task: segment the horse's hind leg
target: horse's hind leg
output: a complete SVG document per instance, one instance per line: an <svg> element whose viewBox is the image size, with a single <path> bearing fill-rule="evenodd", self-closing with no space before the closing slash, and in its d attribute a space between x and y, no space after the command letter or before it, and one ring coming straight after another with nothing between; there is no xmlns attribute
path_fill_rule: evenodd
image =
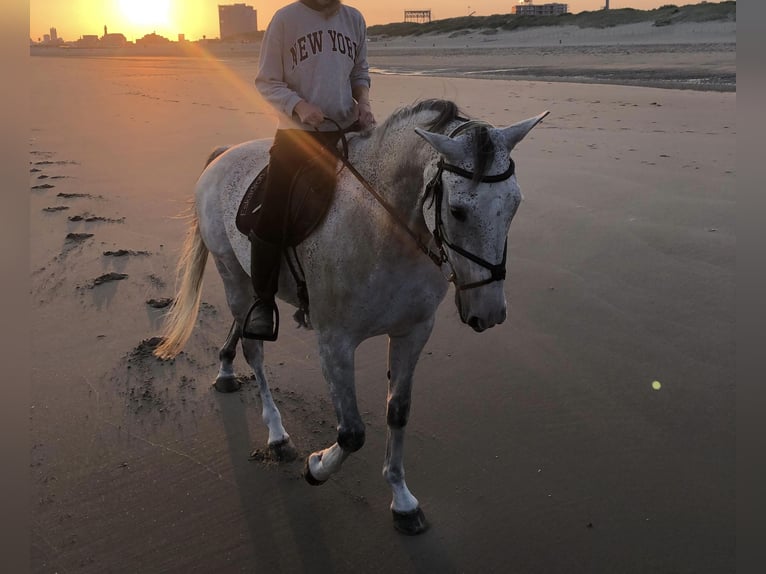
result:
<svg viewBox="0 0 766 574"><path fill-rule="evenodd" d="M273 399L263 368L263 342L259 340L247 339L242 339L243 355L253 370L258 387L262 405L262 418L269 431L268 446L273 458L280 461L292 461L298 457L298 453L282 424L281 415ZM245 315L241 314L240 319L244 320Z"/></svg>
<svg viewBox="0 0 766 574"><path fill-rule="evenodd" d="M241 329L253 295L249 277L241 267L232 253L229 257L213 255L215 262L224 284L227 301L234 318L227 340L219 354L221 361L216 386L219 380L233 377L233 360L235 355L237 342L241 340L244 357L252 369L257 383L262 404L262 419L269 430L268 445L274 459L284 461L294 460L298 454L288 434L282 424L281 415L273 399L263 368L263 341L240 338Z"/></svg>
<svg viewBox="0 0 766 574"><path fill-rule="evenodd" d="M387 422L388 428L386 453L383 471L383 476L392 488L393 498L391 505L395 529L411 536L425 531L428 527L423 513L417 500L406 486L403 459L405 429L409 414L414 370L421 352L430 335L433 325L433 320L418 326L405 337L389 337L389 385L387 401Z"/></svg>
<svg viewBox="0 0 766 574"><path fill-rule="evenodd" d="M239 390L240 384L235 375L234 371L233 362L236 356L236 347L240 337L239 333L240 331L236 320L234 320L226 340L219 352L220 365L218 374L214 383L214 387L217 391L227 393Z"/></svg>

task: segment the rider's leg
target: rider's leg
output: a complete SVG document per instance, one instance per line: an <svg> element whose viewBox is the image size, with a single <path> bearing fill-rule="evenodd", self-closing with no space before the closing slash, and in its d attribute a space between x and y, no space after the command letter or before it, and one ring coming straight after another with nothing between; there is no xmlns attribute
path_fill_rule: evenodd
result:
<svg viewBox="0 0 766 574"><path fill-rule="evenodd" d="M270 158L263 202L259 207L259 212L249 237L251 245L251 264L250 271L255 294L255 299L246 317L242 330L242 336L247 339L276 340L278 326L274 323L277 312L275 297L278 287L280 256L289 188L293 174L289 165L289 157L294 154L289 131L279 129L275 135L274 142L270 150Z"/></svg>
<svg viewBox="0 0 766 574"><path fill-rule="evenodd" d="M286 231L290 188L293 178L305 163L317 156L330 153L323 146L334 147L338 136L293 130L277 130L271 149L266 188L259 215L255 222L254 232L250 234L251 248L251 273L255 294L255 300L247 316L242 333L242 337L273 341L278 336L278 313L275 300L278 285L281 250ZM334 160L331 164L334 170Z"/></svg>
<svg viewBox="0 0 766 574"><path fill-rule="evenodd" d="M255 299L243 325L242 336L249 339L274 340L278 334L274 319L277 312L275 298L278 288L278 284L281 254L281 249L279 245L259 239L253 232L250 236L251 250L251 276L255 294Z"/></svg>

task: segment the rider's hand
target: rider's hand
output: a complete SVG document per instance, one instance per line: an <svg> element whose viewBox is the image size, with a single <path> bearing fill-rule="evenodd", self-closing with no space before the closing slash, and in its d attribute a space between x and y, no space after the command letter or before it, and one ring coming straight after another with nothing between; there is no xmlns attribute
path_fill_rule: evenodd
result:
<svg viewBox="0 0 766 574"><path fill-rule="evenodd" d="M295 106L294 111L298 116L301 122L316 128L324 122L324 114L321 108L303 100L302 100Z"/></svg>
<svg viewBox="0 0 766 574"><path fill-rule="evenodd" d="M376 122L371 110L371 107L369 101L361 101L356 104L357 119L362 129L367 129L375 126Z"/></svg>

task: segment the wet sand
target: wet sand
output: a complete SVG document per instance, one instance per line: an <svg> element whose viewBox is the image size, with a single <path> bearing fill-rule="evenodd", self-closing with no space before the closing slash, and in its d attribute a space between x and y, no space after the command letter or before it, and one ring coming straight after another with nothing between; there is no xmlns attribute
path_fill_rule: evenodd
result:
<svg viewBox="0 0 766 574"><path fill-rule="evenodd" d="M246 380L241 392L222 396L210 388L230 321L220 280L209 261L199 323L184 353L171 363L151 357L145 342L158 334L164 298L173 297L174 267L186 227L182 214L205 159L214 146L272 135L276 123L251 85L256 63L248 57L228 61L167 58L32 58L30 169L31 258L34 355L31 410L32 558L33 572L438 572L619 573L733 571L734 558L735 94L571 83L374 75L373 102L380 120L399 107L428 96L454 99L472 116L503 126L549 109L551 114L513 154L525 198L509 234L508 322L479 335L459 323L451 292L440 308L436 328L418 366L405 458L408 482L433 527L419 538L403 538L391 526L390 491L380 475L385 445L386 340L369 340L357 352L357 394L368 430L367 442L325 486L311 487L300 477L302 462L279 465L249 455L267 442L256 388ZM267 371L286 427L303 455L333 442L335 421L319 365L313 333L284 326L278 343L267 345ZM237 369L246 379L249 370L240 356Z"/></svg>

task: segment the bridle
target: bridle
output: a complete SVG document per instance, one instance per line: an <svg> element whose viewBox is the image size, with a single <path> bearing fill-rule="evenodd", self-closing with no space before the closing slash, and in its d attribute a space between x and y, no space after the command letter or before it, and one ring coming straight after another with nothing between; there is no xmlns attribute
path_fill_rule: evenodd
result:
<svg viewBox="0 0 766 574"><path fill-rule="evenodd" d="M339 157L344 166L358 179L363 186L407 233L412 237L422 251L440 268L446 263L452 267L444 246L490 271L491 275L487 279L460 285L453 269L448 278L453 283L458 291L476 288L497 281L505 280L506 274L507 240L505 245L501 263L493 264L461 247L451 242L447 237L442 216L443 188L442 177L444 170L468 179L474 179L474 173L445 162L443 156L438 160L436 173L426 186L426 196L432 195L435 211L435 226L432 234L439 253L433 251L409 226L396 209L387 202L358 171L348 160L348 145L345 135L349 130L340 128L339 124L330 118L325 118L337 126L342 135L343 153ZM479 178L478 182L491 183L503 181L510 178L515 172L515 164L510 157L509 167L503 173ZM488 123L475 120L466 120L448 134L450 138L472 127L484 126L493 127Z"/></svg>
<svg viewBox="0 0 766 574"><path fill-rule="evenodd" d="M448 261L444 246L490 271L491 275L487 279L462 285L459 284L453 271L453 276L450 280L454 282L458 291L476 288L497 281L505 280L506 275L507 241L506 241L501 262L497 264L493 264L451 242L447 237L442 216L443 186L442 178L443 172L447 171L468 179L474 179L474 174L457 166L447 163L440 157L437 166L437 172L426 186L426 195L432 194L435 207L435 225L433 236L442 258L443 263ZM495 175L481 177L478 181L488 183L500 182L510 178L515 172L515 163L509 158L510 162L509 167L502 173ZM451 138L470 127L489 124L477 121L467 121L454 129L447 137Z"/></svg>

